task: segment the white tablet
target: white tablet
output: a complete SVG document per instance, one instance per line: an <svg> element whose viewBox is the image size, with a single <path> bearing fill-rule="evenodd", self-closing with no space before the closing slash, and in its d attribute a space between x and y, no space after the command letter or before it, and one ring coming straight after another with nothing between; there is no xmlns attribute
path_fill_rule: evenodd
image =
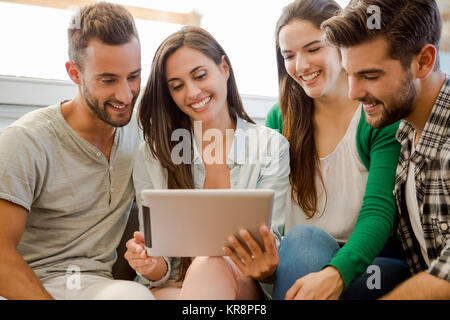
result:
<svg viewBox="0 0 450 320"><path fill-rule="evenodd" d="M146 248L149 256L189 257L202 256L224 256L222 246L229 245L228 238L231 234L238 236L239 228L246 228L262 247L263 241L259 230L260 224L265 224L270 228L274 194L274 190L252 190L212 189L192 190L178 189L176 190L144 190L141 194L141 200Z"/></svg>

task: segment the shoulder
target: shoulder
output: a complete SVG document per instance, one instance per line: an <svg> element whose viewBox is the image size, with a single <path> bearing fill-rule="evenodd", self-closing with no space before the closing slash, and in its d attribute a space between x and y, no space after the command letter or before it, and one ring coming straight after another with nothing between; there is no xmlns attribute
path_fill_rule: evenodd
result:
<svg viewBox="0 0 450 320"><path fill-rule="evenodd" d="M283 120L280 105L277 101L277 103L273 105L271 109L269 111L266 117L266 123L265 123L267 127L277 130L280 133L282 133L283 127Z"/></svg>
<svg viewBox="0 0 450 320"><path fill-rule="evenodd" d="M363 110L361 110L361 117L358 125L357 134L357 139L360 144L370 147L371 146L378 143L391 143L396 142L396 134L400 124L400 121L394 123L385 127L381 128L373 128L367 123L365 115Z"/></svg>
<svg viewBox="0 0 450 320"><path fill-rule="evenodd" d="M136 152L136 157L135 155L136 161L134 162L140 162L136 160L154 163L159 163L159 162L156 158L151 152L149 147L148 146L147 142L141 142L138 146Z"/></svg>
<svg viewBox="0 0 450 320"><path fill-rule="evenodd" d="M241 129L249 136L256 135L259 139L260 142L266 143L276 140L283 145L289 146L288 140L280 133L276 130L266 126L259 124L254 124L240 118L237 122L242 121L242 126L238 122L237 130ZM265 140L260 138L265 137Z"/></svg>
<svg viewBox="0 0 450 320"><path fill-rule="evenodd" d="M280 117L281 115L281 110L279 102L277 102L272 106L267 115L269 117Z"/></svg>
<svg viewBox="0 0 450 320"><path fill-rule="evenodd" d="M57 113L58 111L57 106L51 106L32 111L26 114L14 122L2 131L0 136L2 137L1 141L2 145L6 142L13 143L17 143L17 147L23 146L26 147L33 145L29 143L36 145L44 145L48 142L50 143L54 141L55 137L55 126L57 126L58 118Z"/></svg>
<svg viewBox="0 0 450 320"><path fill-rule="evenodd" d="M57 105L37 109L26 114L7 127L2 133L2 135L6 135L13 136L20 139L26 139L26 138L42 142L47 138L54 139L55 126L59 123L58 114L59 110Z"/></svg>
<svg viewBox="0 0 450 320"><path fill-rule="evenodd" d="M44 127L47 127L49 123L54 123L52 122L58 121L58 113L60 112L59 107L59 103L58 105L54 105L37 109L29 112L24 115L10 125L10 127L18 127L18 126L31 129L36 129Z"/></svg>
<svg viewBox="0 0 450 320"><path fill-rule="evenodd" d="M143 142L137 147L134 162L133 177L134 185L139 194L139 191L145 189L167 189L167 171L155 157L151 152L146 142Z"/></svg>

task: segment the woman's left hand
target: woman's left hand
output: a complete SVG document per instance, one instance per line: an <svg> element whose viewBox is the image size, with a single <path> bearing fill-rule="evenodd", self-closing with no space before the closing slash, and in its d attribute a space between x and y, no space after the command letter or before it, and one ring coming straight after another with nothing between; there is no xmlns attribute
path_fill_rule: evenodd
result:
<svg viewBox="0 0 450 320"><path fill-rule="evenodd" d="M287 292L285 298L287 300L335 300L339 298L344 288L344 282L338 270L331 266L329 266L318 272L311 273L297 280L291 288Z"/></svg>
<svg viewBox="0 0 450 320"><path fill-rule="evenodd" d="M223 249L226 255L228 255L244 275L257 280L262 280L272 275L275 271L279 260L275 237L266 225L261 225L260 230L264 243L264 249L259 245L246 229L241 229L239 233L241 237L245 242L250 251L250 253L235 236L230 236L229 239L230 245L234 250L231 249L225 246Z"/></svg>

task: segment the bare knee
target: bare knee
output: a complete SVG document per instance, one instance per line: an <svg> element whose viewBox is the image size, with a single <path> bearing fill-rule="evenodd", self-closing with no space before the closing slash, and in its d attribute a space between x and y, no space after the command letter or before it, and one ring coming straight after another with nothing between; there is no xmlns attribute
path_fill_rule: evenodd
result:
<svg viewBox="0 0 450 320"><path fill-rule="evenodd" d="M196 257L193 261L188 269L186 274L186 278L194 273L205 274L218 273L222 275L228 273L233 273L229 266L229 262L223 257L201 257Z"/></svg>

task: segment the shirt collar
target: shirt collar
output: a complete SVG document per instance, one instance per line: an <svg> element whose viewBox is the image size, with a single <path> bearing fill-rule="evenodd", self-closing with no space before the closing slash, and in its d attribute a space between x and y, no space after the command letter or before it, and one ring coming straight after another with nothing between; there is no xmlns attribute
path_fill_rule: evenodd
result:
<svg viewBox="0 0 450 320"><path fill-rule="evenodd" d="M450 120L450 79L448 75L446 78L429 116L418 144L415 151L430 159L434 159L438 151L447 138L447 134ZM412 143L414 136L414 129L412 125L403 119L396 134L397 141L398 140L402 146L402 147L409 143Z"/></svg>

